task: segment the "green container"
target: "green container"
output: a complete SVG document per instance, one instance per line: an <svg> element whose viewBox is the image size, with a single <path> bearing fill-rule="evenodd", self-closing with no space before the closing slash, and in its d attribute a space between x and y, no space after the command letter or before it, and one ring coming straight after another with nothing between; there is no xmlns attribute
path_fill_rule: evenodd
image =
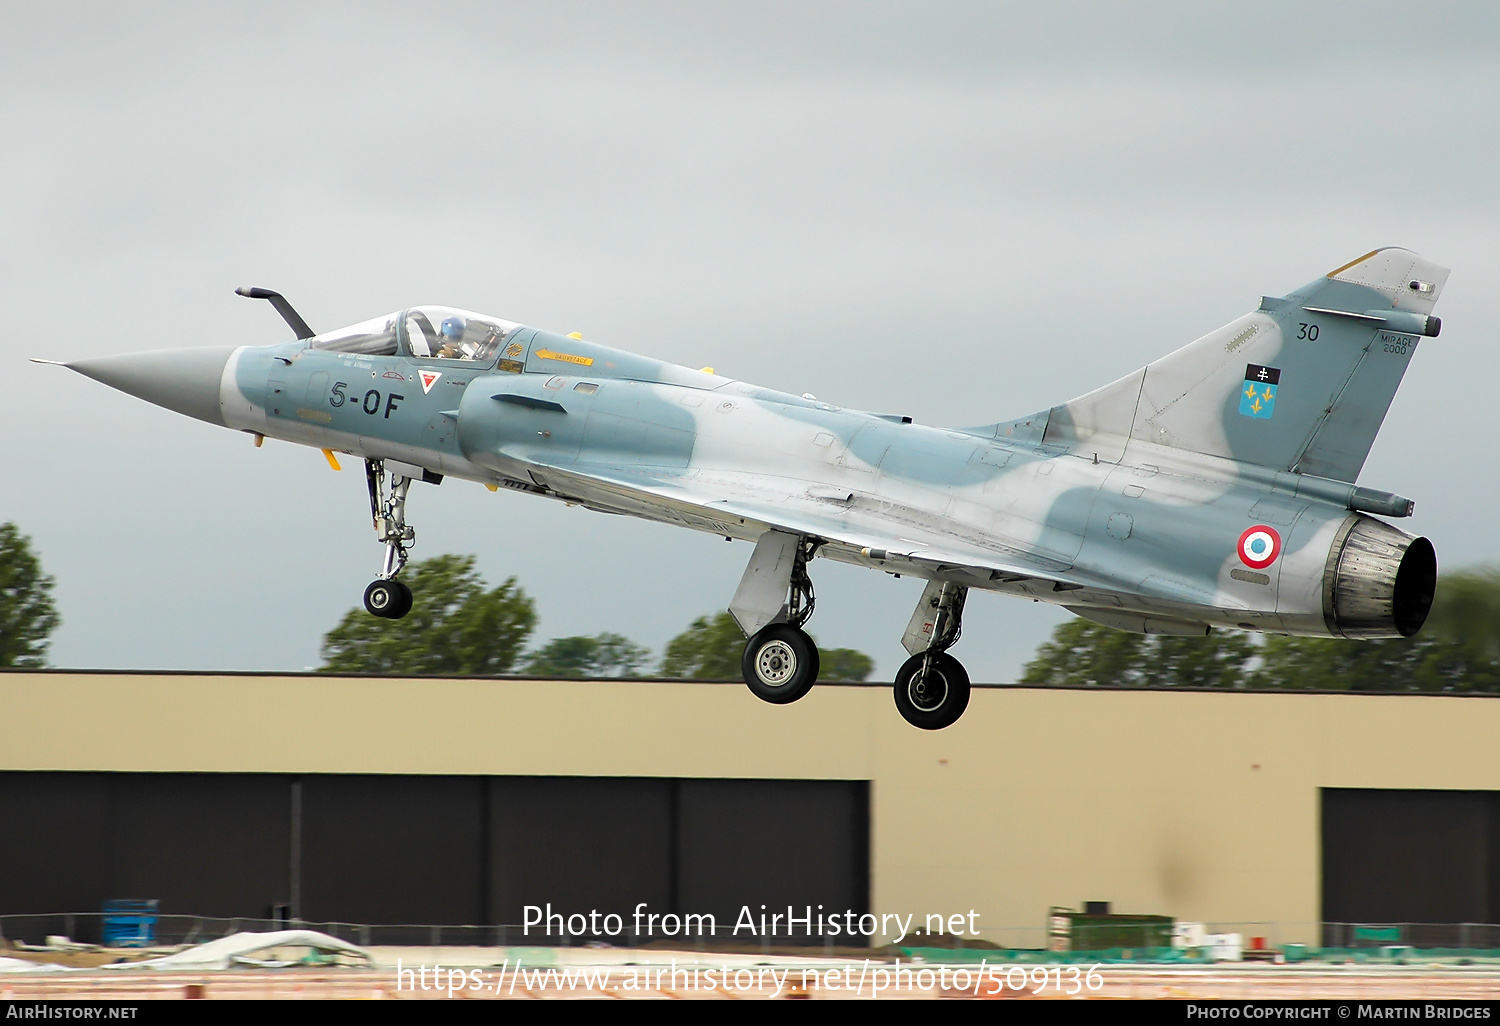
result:
<svg viewBox="0 0 1500 1026"><path fill-rule="evenodd" d="M1287 962L1297 962L1305 960L1308 956L1306 945L1298 943L1289 943L1283 946L1283 954Z"/></svg>
<svg viewBox="0 0 1500 1026"><path fill-rule="evenodd" d="M1091 916L1083 913L1069 912L1064 914L1070 921L1069 939L1071 951L1100 951L1108 949L1170 948L1174 921L1170 916L1148 915L1120 915L1116 914Z"/></svg>

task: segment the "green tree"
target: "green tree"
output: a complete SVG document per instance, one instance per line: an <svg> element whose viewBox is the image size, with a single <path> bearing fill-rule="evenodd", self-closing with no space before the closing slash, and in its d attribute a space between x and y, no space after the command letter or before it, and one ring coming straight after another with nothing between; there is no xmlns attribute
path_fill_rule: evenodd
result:
<svg viewBox="0 0 1500 1026"><path fill-rule="evenodd" d="M1269 636L1261 647L1261 664L1250 677L1250 685L1262 688L1371 691L1411 690L1418 665L1431 646L1430 638L1363 640Z"/></svg>
<svg viewBox="0 0 1500 1026"><path fill-rule="evenodd" d="M1144 662L1143 651L1147 640L1145 636L1112 630L1082 618L1075 618L1058 626L1049 641L1043 643L1025 668L1020 682L1024 684L1064 686L1127 685L1140 684L1140 669Z"/></svg>
<svg viewBox="0 0 1500 1026"><path fill-rule="evenodd" d="M1257 653L1257 645L1248 635L1238 632L1216 632L1205 637L1152 636L1148 638L1155 649L1155 659L1147 670L1144 683L1157 686L1172 685L1187 687L1245 687L1247 666Z"/></svg>
<svg viewBox="0 0 1500 1026"><path fill-rule="evenodd" d="M1440 576L1431 612L1422 630L1414 638L1367 640L1270 636L1257 639L1231 632L1196 638L1145 636L1115 631L1078 617L1059 626L1024 671L1021 683L1072 686L1108 684L1278 688L1359 691L1500 692L1500 570L1481 567Z"/></svg>
<svg viewBox="0 0 1500 1026"><path fill-rule="evenodd" d="M1132 634L1114 629L1077 617L1059 626L1024 669L1021 684L1059 686L1149 686L1224 687L1245 686L1247 662L1257 653L1250 639L1237 633L1216 633L1203 637L1176 637Z"/></svg>
<svg viewBox="0 0 1500 1026"><path fill-rule="evenodd" d="M1456 572L1439 578L1433 606L1427 622L1415 640L1420 656L1413 675L1412 686L1425 691L1467 691L1500 692L1500 569L1485 567Z"/></svg>
<svg viewBox="0 0 1500 1026"><path fill-rule="evenodd" d="M665 651L661 672L663 677L719 680L737 680L741 678L741 663L747 639L728 611L696 619L687 630L670 641ZM819 679L825 681L864 681L874 669L873 659L854 649L819 650Z"/></svg>
<svg viewBox="0 0 1500 1026"><path fill-rule="evenodd" d="M1440 576L1432 608L1423 629L1413 638L1364 641L1268 637L1254 681L1256 686L1366 691L1445 691L1500 692L1500 570L1479 567Z"/></svg>
<svg viewBox="0 0 1500 1026"><path fill-rule="evenodd" d="M617 677L638 677L650 656L649 650L618 634L605 632L592 637L574 636L554 639L528 657L522 669L524 674L542 677L580 678Z"/></svg>
<svg viewBox="0 0 1500 1026"><path fill-rule="evenodd" d="M820 660L819 681L839 681L854 682L867 680L874 668L874 661L867 655L854 649L841 648L837 649L820 650Z"/></svg>
<svg viewBox="0 0 1500 1026"><path fill-rule="evenodd" d="M14 523L0 524L0 667L40 667L46 665L45 654L50 635L61 624L51 594L55 582L53 578L43 573L40 562L32 550L29 537L21 534Z"/></svg>
<svg viewBox="0 0 1500 1026"><path fill-rule="evenodd" d="M718 613L711 618L701 617L693 621L686 631L671 640L666 647L661 672L663 677L720 680L736 680L741 678L741 661L747 639L728 611Z"/></svg>
<svg viewBox="0 0 1500 1026"><path fill-rule="evenodd" d="M493 675L511 672L537 621L533 602L511 577L494 589L486 590L470 556L443 555L410 564L401 578L413 591L413 608L405 618L395 621L372 616L360 607L349 611L338 625L323 638L321 672L388 674L434 674Z"/></svg>

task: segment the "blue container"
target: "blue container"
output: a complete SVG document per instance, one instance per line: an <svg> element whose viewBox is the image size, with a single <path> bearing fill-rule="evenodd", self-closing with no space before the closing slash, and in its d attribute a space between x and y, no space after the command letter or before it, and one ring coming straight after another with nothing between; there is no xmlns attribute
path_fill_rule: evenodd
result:
<svg viewBox="0 0 1500 1026"><path fill-rule="evenodd" d="M155 943L155 926L157 921L158 899L116 899L103 902L103 919L102 944L108 947L149 946Z"/></svg>

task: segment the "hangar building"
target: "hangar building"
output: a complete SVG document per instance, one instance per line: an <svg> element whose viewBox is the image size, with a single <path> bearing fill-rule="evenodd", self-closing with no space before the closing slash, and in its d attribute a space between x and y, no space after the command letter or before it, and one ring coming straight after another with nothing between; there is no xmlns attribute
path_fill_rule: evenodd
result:
<svg viewBox="0 0 1500 1026"><path fill-rule="evenodd" d="M740 684L219 674L14 671L0 677L0 914L88 912L115 898L157 898L161 912L264 919L277 907L309 922L473 925L488 942L549 943L534 930L518 937L529 904L563 913L630 913L713 914L722 931L745 909L820 906L828 913L927 915L962 916L986 943L1042 947L1049 906L1108 900L1117 912L1166 915L1317 946L1324 922L1462 924L1500 920L1500 699L1477 697L1329 693L976 687L964 719L946 731L920 732L899 719L887 685L822 685L791 707L759 703Z"/></svg>

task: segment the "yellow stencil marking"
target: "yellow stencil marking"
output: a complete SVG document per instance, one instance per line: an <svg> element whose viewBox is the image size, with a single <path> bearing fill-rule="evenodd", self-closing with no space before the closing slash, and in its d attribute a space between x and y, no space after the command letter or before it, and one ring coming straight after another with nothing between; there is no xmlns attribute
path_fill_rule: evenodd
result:
<svg viewBox="0 0 1500 1026"><path fill-rule="evenodd" d="M591 366L594 361L590 358L572 354L560 353L545 349L539 349L533 354L539 358L548 359L571 363L581 366Z"/></svg>

